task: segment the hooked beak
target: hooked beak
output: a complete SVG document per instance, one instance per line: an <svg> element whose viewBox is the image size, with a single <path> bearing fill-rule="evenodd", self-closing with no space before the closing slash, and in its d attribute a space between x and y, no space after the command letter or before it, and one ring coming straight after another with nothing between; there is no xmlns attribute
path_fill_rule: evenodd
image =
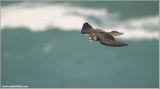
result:
<svg viewBox="0 0 160 89"><path fill-rule="evenodd" d="M92 41L91 37L89 37L89 41Z"/></svg>

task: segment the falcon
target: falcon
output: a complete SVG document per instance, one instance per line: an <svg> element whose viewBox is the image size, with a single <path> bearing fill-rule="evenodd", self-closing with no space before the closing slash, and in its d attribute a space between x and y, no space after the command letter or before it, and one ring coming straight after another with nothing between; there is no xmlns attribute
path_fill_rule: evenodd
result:
<svg viewBox="0 0 160 89"><path fill-rule="evenodd" d="M96 41L100 41L101 44L113 47L117 47L128 46L128 44L126 43L121 42L114 40L116 39L112 36L116 36L123 35L123 32L114 31L108 32L106 32L100 29L92 28L92 26L86 22L85 22L82 27L81 32L81 34L91 34L89 36L89 40L92 41L92 40Z"/></svg>

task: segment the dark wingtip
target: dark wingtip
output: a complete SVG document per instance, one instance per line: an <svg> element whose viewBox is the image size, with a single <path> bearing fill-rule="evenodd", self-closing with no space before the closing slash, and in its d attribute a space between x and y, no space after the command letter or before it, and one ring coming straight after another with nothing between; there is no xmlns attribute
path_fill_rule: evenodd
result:
<svg viewBox="0 0 160 89"><path fill-rule="evenodd" d="M128 46L130 45L125 43L123 46Z"/></svg>
<svg viewBox="0 0 160 89"><path fill-rule="evenodd" d="M116 43L109 46L118 47L128 46L128 44L126 43L121 42L117 41L116 42Z"/></svg>
<svg viewBox="0 0 160 89"><path fill-rule="evenodd" d="M83 24L87 23L89 22L86 22Z"/></svg>
<svg viewBox="0 0 160 89"><path fill-rule="evenodd" d="M82 27L81 32L82 34L86 34L87 32L86 31L93 28L92 27L88 22L85 22Z"/></svg>
<svg viewBox="0 0 160 89"><path fill-rule="evenodd" d="M120 42L122 43L121 46L128 46L130 44Z"/></svg>
<svg viewBox="0 0 160 89"><path fill-rule="evenodd" d="M88 24L90 23L86 22L82 25L90 25Z"/></svg>

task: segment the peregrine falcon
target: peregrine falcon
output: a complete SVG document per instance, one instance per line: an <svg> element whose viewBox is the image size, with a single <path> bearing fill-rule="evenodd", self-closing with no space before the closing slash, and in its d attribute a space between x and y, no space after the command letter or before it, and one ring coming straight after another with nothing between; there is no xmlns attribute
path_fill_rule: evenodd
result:
<svg viewBox="0 0 160 89"><path fill-rule="evenodd" d="M92 28L92 26L86 22L85 22L82 27L81 32L81 34L91 34L89 36L89 40L92 41L92 40L96 41L100 41L101 44L109 46L116 47L128 46L128 44L122 42L116 41L114 37L113 36L123 35L123 33L121 32L116 31L106 32L100 29Z"/></svg>

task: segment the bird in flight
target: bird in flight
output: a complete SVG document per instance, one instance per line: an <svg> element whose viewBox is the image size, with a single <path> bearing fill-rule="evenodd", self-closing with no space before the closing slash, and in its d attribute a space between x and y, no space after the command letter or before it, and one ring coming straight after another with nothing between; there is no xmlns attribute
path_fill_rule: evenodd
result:
<svg viewBox="0 0 160 89"><path fill-rule="evenodd" d="M92 41L92 40L96 41L100 41L101 44L109 46L116 47L128 46L128 44L122 42L116 41L114 37L112 36L116 36L123 35L123 33L121 32L116 31L106 32L100 29L92 28L92 26L86 22L85 22L82 27L81 32L81 34L91 34L89 36L89 40Z"/></svg>

